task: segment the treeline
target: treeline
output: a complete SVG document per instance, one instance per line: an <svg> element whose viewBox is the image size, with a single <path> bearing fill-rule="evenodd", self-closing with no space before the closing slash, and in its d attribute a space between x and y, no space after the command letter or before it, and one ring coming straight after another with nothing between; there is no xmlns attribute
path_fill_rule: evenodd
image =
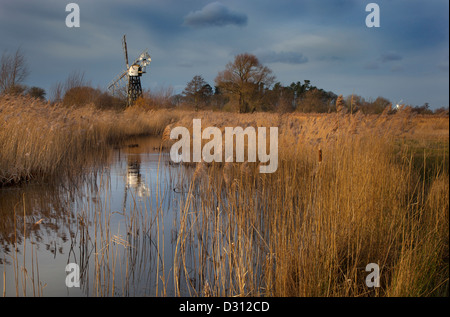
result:
<svg viewBox="0 0 450 317"><path fill-rule="evenodd" d="M245 53L236 56L234 60L226 65L225 70L221 71L215 79L214 89L204 79L201 75L194 76L181 94L174 96L173 102L174 106L196 109L208 109L244 112L262 111L291 112L296 111L306 113L321 113L334 112L338 109L351 113L360 111L366 114L380 114L388 107L392 108L391 112L395 112L398 106L419 114L433 114L427 103L421 106L401 105L392 105L391 101L383 97L379 97L374 100L367 100L363 97L355 94L344 97L315 86L308 80L293 82L289 85L285 86L279 82L276 82L271 70L260 63L256 56ZM448 108L438 108L434 113L448 114Z"/></svg>
<svg viewBox="0 0 450 317"><path fill-rule="evenodd" d="M262 95L260 101L253 106L252 110L263 111L293 112L295 111L307 113L324 113L336 111L336 104L339 96L332 92L321 89L311 85L310 80L305 80L304 83L298 82L285 86L278 82L270 89L266 89ZM220 88L216 86L213 88L207 83L203 79L200 75L196 75L191 82L188 83L187 87L182 94L174 95L171 100L166 100L165 104L174 107L198 110L215 110L234 111L237 105L233 105L229 98L220 92ZM379 97L374 100L367 100L363 97L355 94L342 97L343 106L347 112L352 113L359 111L365 114L380 114L388 107L393 107L390 112L394 113L397 109L397 105L393 105L389 100L383 97ZM423 114L431 114L448 115L449 109L442 107L434 110L430 109L429 104L425 103L423 106L398 105L403 109L408 108L412 113ZM192 81L203 82L200 89L192 91L189 87L193 87ZM147 97L149 102L153 100L150 94ZM142 100L140 104L146 104L146 100Z"/></svg>
<svg viewBox="0 0 450 317"><path fill-rule="evenodd" d="M242 92L231 92L219 84L212 88L200 75L196 75L187 85L182 93L174 96L173 100L174 106L193 109L197 111L206 109L230 111L235 111L243 113L258 111L267 111L290 112L294 111L309 112L327 112L336 111L335 103L338 96L332 92L326 91L311 85L310 80L305 80L303 83L299 81L288 86L283 86L280 82L276 82L272 87L268 87L264 83L244 88Z"/></svg>
<svg viewBox="0 0 450 317"><path fill-rule="evenodd" d="M244 113L259 111L278 112L283 113L287 112L322 113L334 112L340 109L352 113L359 111L365 114L380 114L388 107L392 108L391 112L395 112L397 105L393 105L387 98L379 97L374 100L367 100L363 97L355 94L344 97L335 93L315 86L308 80L293 82L287 86L275 81L275 77L269 68L261 64L257 57L251 54L245 53L236 56L234 60L228 63L223 71L219 72L212 87L201 75L196 75L189 81L181 94L174 94L172 88L164 88L157 91L145 90L141 98L136 101L134 106L146 110L162 108L177 108L184 109L226 111ZM82 72L71 72L64 82L56 83L50 88L50 94L40 87L28 87L23 84L29 72L24 54L18 49L14 54L3 53L0 62L0 95L24 95L67 106L82 106L90 103L101 109L109 109L122 110L126 108L126 89L119 90L113 95L99 88L93 88L90 82L86 81ZM432 111L427 103L421 106L401 105L418 114L435 114L448 115L448 108L440 108Z"/></svg>

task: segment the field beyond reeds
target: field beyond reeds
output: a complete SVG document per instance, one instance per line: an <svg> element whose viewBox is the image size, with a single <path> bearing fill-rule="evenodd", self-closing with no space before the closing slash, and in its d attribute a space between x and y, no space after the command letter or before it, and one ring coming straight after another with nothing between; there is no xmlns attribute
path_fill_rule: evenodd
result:
<svg viewBox="0 0 450 317"><path fill-rule="evenodd" d="M279 168L274 174L259 174L256 163L198 164L192 177L189 193L180 212L174 262L165 265L173 267L174 279L179 286L187 249L194 232L200 245L189 256L196 257L198 287L191 289L194 295L232 296L448 296L449 194L448 156L449 152L448 117L416 116L405 110L394 114L371 115L334 113L319 115L259 113L249 114L163 110L144 112L131 108L123 112L99 111L92 106L69 108L29 99L1 97L0 102L0 184L5 185L43 177L62 177L68 172L81 172L83 166L93 159L101 159L101 152L133 135L161 135L177 125L192 128L192 118L202 119L202 127L275 126L279 128ZM367 288L365 266L376 262L381 268L381 288ZM186 271L184 279L191 280Z"/></svg>

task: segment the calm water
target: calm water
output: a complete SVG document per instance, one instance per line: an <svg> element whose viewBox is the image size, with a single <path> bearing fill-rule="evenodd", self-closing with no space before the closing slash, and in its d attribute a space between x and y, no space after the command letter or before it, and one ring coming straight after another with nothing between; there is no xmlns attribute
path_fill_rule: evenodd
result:
<svg viewBox="0 0 450 317"><path fill-rule="evenodd" d="M0 277L2 294L8 296L171 296L178 294L174 290L174 257L176 253L179 213L186 198L186 178L187 169L169 164L168 153L159 153L159 139L144 138L129 141L126 145L111 152L109 163L99 167L88 169L82 179L57 185L45 184L29 184L19 187L0 189ZM65 267L69 263L76 263L80 268L80 287L67 288ZM178 290L180 295L191 295L181 282ZM188 249L185 266L190 270L190 258ZM180 280L186 280L180 272Z"/></svg>

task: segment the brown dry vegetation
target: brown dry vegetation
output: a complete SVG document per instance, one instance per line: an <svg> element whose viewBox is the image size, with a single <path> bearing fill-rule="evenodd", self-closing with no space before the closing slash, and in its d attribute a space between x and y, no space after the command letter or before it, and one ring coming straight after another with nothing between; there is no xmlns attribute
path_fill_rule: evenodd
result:
<svg viewBox="0 0 450 317"><path fill-rule="evenodd" d="M255 164L212 164L208 168L199 163L193 175L192 199L186 202L187 209L180 212L186 216L179 222L183 232L178 237L179 249L184 250L189 240L188 232L201 232L202 249L212 252L209 259L199 251L198 260L200 272L210 272L204 275L200 284L207 285L208 293L219 296L243 295L292 296L437 296L448 295L448 206L448 118L415 116L406 110L395 115L368 116L337 113L325 115L275 115L266 113L235 115L212 113L199 113L194 117L202 119L202 127L211 126L278 126L280 131L279 142L279 168L274 174L259 174ZM381 269L381 289L368 289L365 283L365 266L370 263L378 263ZM180 125L189 127L192 115L184 114ZM319 150L323 159L319 163ZM178 263L183 263L183 254Z"/></svg>
<svg viewBox="0 0 450 317"><path fill-rule="evenodd" d="M94 157L99 161L107 148L131 136L151 134L158 135L173 118L164 112L151 112L144 116L139 112L132 108L122 112L99 110L92 104L80 107L69 107L58 104L52 105L36 99L23 97L0 97L0 184L6 184L15 183L30 179L51 176L75 170L77 173L83 165Z"/></svg>
<svg viewBox="0 0 450 317"><path fill-rule="evenodd" d="M449 123L446 117L414 115L406 110L393 115L370 115L336 113L319 115L255 113L247 114L162 110L144 112L131 108L123 112L99 111L93 107L65 108L30 99L1 98L0 103L0 182L6 183L75 169L79 171L89 153L95 153L132 135L147 134L161 135L176 126L192 127L192 118L202 119L202 127L250 126L279 127L279 167L274 174L259 174L256 163L198 164L193 172L188 195L180 211L175 251L175 263L165 265L172 266L177 288L184 278L191 294L224 296L448 296L449 194L448 157L449 141L448 137ZM378 263L381 270L381 288L369 289L365 284L367 263ZM187 254L195 258L198 287L193 286L185 264Z"/></svg>

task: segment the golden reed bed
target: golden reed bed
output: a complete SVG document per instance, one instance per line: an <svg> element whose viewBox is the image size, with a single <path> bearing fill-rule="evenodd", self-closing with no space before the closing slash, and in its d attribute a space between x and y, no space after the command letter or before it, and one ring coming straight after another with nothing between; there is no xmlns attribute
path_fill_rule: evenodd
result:
<svg viewBox="0 0 450 317"><path fill-rule="evenodd" d="M185 206L181 213L175 255L174 276L180 276L190 232L195 231L210 255L198 254L198 266L203 272L201 284L204 288L193 290L195 295L230 296L448 296L449 195L448 160L448 117L415 116L406 109L392 115L385 113L376 116L336 113L318 115L262 113L246 114L168 110L144 112L131 108L123 112L99 111L93 107L69 108L54 106L34 100L3 97L0 101L0 180L4 185L40 177L63 177L67 171L80 171L90 155L96 155L132 135L160 135L167 142L167 134L175 125L191 128L193 118L202 119L202 124L222 128L229 126L277 126L279 130L279 164L276 173L263 175L257 172L257 163L197 164ZM366 288L364 267L369 263L378 263L381 270L381 288Z"/></svg>

